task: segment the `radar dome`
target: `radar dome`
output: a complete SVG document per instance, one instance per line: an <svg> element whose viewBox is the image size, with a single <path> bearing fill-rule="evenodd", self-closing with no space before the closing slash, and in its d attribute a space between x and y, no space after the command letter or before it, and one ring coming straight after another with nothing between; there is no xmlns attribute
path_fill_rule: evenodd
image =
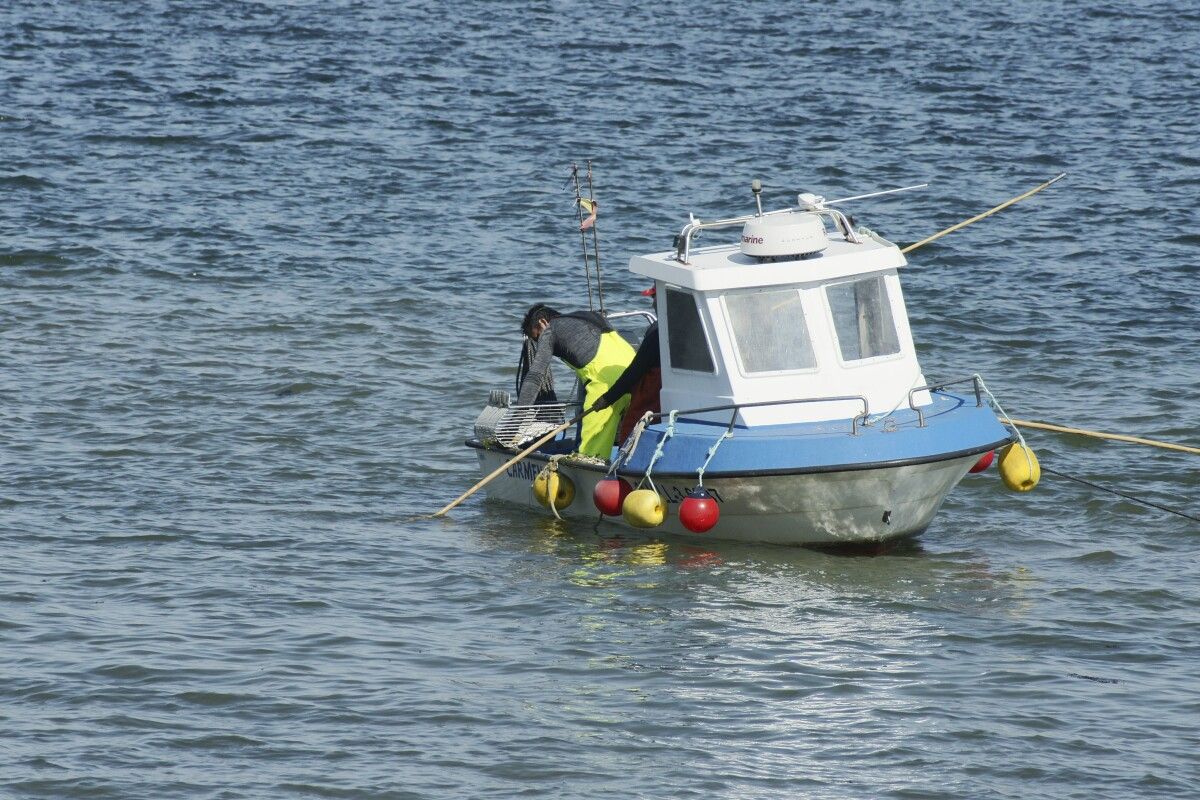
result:
<svg viewBox="0 0 1200 800"><path fill-rule="evenodd" d="M803 211L756 217L746 222L743 228L741 240L741 251L744 255L761 258L770 257L801 256L819 252L825 249L829 244L823 220L817 215Z"/></svg>

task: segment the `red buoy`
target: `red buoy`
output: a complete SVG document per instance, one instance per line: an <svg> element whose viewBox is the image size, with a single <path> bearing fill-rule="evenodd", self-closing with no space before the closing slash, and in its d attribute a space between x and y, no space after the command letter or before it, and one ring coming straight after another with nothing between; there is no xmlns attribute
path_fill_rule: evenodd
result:
<svg viewBox="0 0 1200 800"><path fill-rule="evenodd" d="M988 469L995 457L995 451L989 451L978 460L975 465L970 468L969 473L980 473Z"/></svg>
<svg viewBox="0 0 1200 800"><path fill-rule="evenodd" d="M607 516L617 516L621 515L624 501L626 497L632 490L632 486L623 479L615 477L606 477L597 483L593 493L594 504L601 513Z"/></svg>
<svg viewBox="0 0 1200 800"><path fill-rule="evenodd" d="M720 515L719 504L701 485L689 491L679 507L678 516L685 528L694 533L705 533L716 525Z"/></svg>

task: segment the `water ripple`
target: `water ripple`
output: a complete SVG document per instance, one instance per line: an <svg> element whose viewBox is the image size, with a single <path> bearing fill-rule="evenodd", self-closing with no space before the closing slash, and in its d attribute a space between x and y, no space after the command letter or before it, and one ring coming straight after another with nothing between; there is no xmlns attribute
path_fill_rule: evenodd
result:
<svg viewBox="0 0 1200 800"><path fill-rule="evenodd" d="M926 375L981 371L1014 415L1195 444L1189 401L1200 382L1195 187L1200 179L1195 11L1175 4L1031 4L823 7L592 3L576 9L502 2L487 10L411 2L87 4L51 7L23 0L5 6L0 105L0 341L2 345L0 655L6 728L0 736L0 795L31 798L428 797L1182 797L1197 794L1195 525L1048 475L1032 495L1005 495L992 474L967 479L917 545L875 558L643 537L531 517L518 509L472 499L449 522L419 519L476 480L475 456L460 445L489 389L511 384L520 310L538 298L573 307L583 303L565 167L595 159L606 294L615 305L636 306L644 282L621 268L630 254L665 249L689 211L703 217L745 211L749 179L762 177L772 204L809 189L834 197L930 179L931 189L854 209L859 222L910 244L1065 170L1070 179L1023 204L917 252L903 281ZM1189 456L1031 433L1046 465L1176 507L1200 501L1200 475Z"/></svg>

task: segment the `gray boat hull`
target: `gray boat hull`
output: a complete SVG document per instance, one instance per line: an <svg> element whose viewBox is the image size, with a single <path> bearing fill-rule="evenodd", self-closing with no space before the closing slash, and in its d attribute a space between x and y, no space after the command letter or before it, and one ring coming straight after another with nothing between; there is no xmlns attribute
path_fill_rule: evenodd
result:
<svg viewBox="0 0 1200 800"><path fill-rule="evenodd" d="M705 486L720 504L720 520L714 528L700 535L688 531L678 519L678 505L691 487L670 478L654 482L657 489L670 505L665 522L653 530L696 538L797 545L851 545L872 543L919 534L928 526L949 493L979 458L978 454L925 463L854 470L775 475L706 478ZM548 460L539 453L511 467L487 486L488 497L528 507L548 516L552 511L540 505L533 496L532 481ZM600 470L562 461L558 469L574 483L576 494L571 506L557 511L562 518L595 520L600 516L591 499L596 483L605 476ZM492 472L512 456L510 452L479 447L477 451L483 475ZM608 523L632 528L621 516L603 518Z"/></svg>

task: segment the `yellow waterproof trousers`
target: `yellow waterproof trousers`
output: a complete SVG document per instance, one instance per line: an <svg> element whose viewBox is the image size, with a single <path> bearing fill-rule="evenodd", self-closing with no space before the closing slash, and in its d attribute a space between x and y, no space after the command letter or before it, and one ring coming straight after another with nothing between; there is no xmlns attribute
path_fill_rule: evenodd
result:
<svg viewBox="0 0 1200 800"><path fill-rule="evenodd" d="M585 389L584 410L588 409L613 385L633 359L636 351L618 333L611 331L601 335L600 343L595 357L582 368L574 370L583 384ZM630 401L630 395L626 394L610 407L588 414L582 421L581 438L578 453L605 460L609 459L621 418Z"/></svg>

